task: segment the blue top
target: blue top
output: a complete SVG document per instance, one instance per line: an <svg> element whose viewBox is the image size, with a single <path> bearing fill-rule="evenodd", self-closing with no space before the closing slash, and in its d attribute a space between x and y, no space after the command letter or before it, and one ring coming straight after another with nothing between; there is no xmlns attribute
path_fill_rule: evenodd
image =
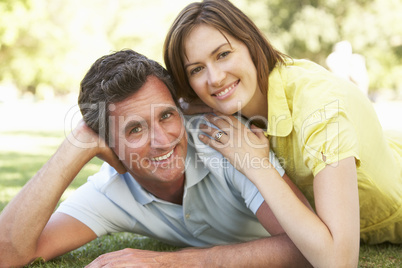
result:
<svg viewBox="0 0 402 268"><path fill-rule="evenodd" d="M105 162L99 172L92 176L65 201L61 204L57 211L67 214L77 219L85 224L99 236L115 232L131 232L152 237L167 243L180 246L207 246L248 241L270 236L254 215L264 200L254 184L238 171L218 152L202 143L198 138L198 124L202 121L202 117L187 117L186 126L189 143L186 160L186 179L182 206L159 199L143 189L129 173L120 174ZM282 177L284 171L273 153L270 153L270 162L276 167Z"/></svg>

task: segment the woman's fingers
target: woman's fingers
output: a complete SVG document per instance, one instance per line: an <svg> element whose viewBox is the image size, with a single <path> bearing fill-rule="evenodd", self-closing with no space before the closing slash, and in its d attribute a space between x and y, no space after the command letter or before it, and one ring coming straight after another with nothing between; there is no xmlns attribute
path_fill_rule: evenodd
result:
<svg viewBox="0 0 402 268"><path fill-rule="evenodd" d="M234 126L234 122L232 118L228 116L222 115L218 116L213 114L206 114L204 117L206 121L212 124L221 129L225 129L230 128Z"/></svg>
<svg viewBox="0 0 402 268"><path fill-rule="evenodd" d="M218 129L214 127L209 126L205 124L201 124L200 126L200 130L204 132L204 133L209 136L206 136L207 139L213 140L219 143L223 144L227 142L229 138L228 135L228 133L220 129Z"/></svg>
<svg viewBox="0 0 402 268"><path fill-rule="evenodd" d="M269 154L269 140L265 137L263 129L257 127L252 125L248 128L239 120L235 116L213 115L206 115L206 119L210 124L200 124L200 130L204 133L199 135L200 140L207 145L218 151L232 163L241 172L245 173L247 169L243 169L241 165L248 159L266 159Z"/></svg>
<svg viewBox="0 0 402 268"><path fill-rule="evenodd" d="M262 138L266 138L265 133L264 135L264 130L252 124L251 123L250 129L257 137L261 139Z"/></svg>

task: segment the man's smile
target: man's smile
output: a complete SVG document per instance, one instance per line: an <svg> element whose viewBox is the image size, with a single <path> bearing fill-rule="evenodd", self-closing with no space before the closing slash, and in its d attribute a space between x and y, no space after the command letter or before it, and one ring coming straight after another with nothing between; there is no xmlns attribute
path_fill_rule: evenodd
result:
<svg viewBox="0 0 402 268"><path fill-rule="evenodd" d="M173 154L174 150L174 147L171 151L164 155L156 157L151 158L152 161L162 161L167 159Z"/></svg>

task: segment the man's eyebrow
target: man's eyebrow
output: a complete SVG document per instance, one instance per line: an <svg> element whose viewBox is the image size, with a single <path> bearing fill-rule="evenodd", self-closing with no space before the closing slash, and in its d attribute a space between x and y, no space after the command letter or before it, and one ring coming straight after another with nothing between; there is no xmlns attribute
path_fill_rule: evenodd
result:
<svg viewBox="0 0 402 268"><path fill-rule="evenodd" d="M133 120L128 121L124 127L124 131L125 133L135 127L142 126L146 125L147 124L146 120L137 120L131 119ZM177 112L179 111L177 107L173 105L172 106L168 106L159 112L158 115L160 117L165 114L173 111Z"/></svg>
<svg viewBox="0 0 402 268"><path fill-rule="evenodd" d="M220 45L212 51L211 50L210 56L214 55L216 52L224 46L226 45L230 45L231 44L227 42L225 43L224 43ZM185 70L186 69L192 65L196 65L200 63L199 62L195 62L193 63L189 63L184 66Z"/></svg>
<svg viewBox="0 0 402 268"><path fill-rule="evenodd" d="M131 130L132 128L144 125L145 123L146 125L146 121L144 120L131 120L125 125L124 129L124 133L125 133Z"/></svg>
<svg viewBox="0 0 402 268"><path fill-rule="evenodd" d="M172 105L173 106L168 106L164 109L159 112L159 116L161 116L169 112L175 111L178 112L178 108L177 107Z"/></svg>

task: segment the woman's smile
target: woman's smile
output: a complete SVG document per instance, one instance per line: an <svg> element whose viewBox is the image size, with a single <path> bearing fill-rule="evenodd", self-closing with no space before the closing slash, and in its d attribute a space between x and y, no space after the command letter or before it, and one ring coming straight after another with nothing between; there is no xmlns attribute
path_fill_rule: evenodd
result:
<svg viewBox="0 0 402 268"><path fill-rule="evenodd" d="M206 25L199 25L190 32L184 43L186 58L184 64L188 78L189 83L195 92L205 104L225 114L233 114L241 110L245 115L249 107L255 110L255 105L259 105L266 97L263 96L257 82L257 71L247 47L243 42L228 34Z"/></svg>
<svg viewBox="0 0 402 268"><path fill-rule="evenodd" d="M216 97L217 99L222 100L230 96L235 90L240 81L241 80L237 80L236 82L227 87L225 87L222 89L212 94L212 96Z"/></svg>

